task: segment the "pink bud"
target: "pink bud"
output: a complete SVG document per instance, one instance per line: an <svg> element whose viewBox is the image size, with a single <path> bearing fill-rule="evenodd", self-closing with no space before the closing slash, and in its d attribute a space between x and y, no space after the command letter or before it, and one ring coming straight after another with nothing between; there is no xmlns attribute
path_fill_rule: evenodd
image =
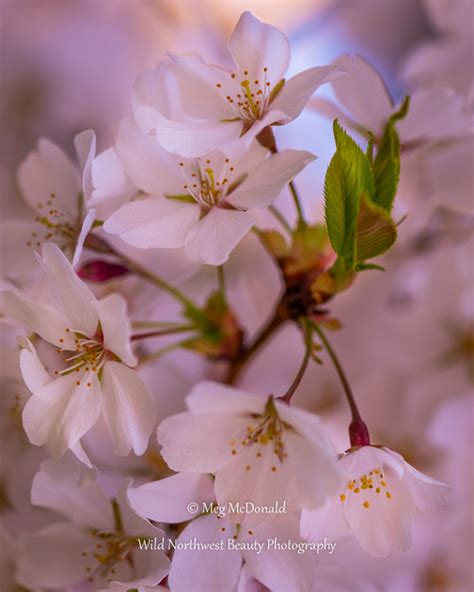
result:
<svg viewBox="0 0 474 592"><path fill-rule="evenodd" d="M77 272L77 274L81 279L94 282L103 282L113 278L127 274L130 271L124 266L119 264L109 263L108 261L100 260L92 260L83 265Z"/></svg>
<svg viewBox="0 0 474 592"><path fill-rule="evenodd" d="M366 446L370 445L370 438L368 429L366 425L361 418L356 420L352 421L349 427L349 434L351 446Z"/></svg>

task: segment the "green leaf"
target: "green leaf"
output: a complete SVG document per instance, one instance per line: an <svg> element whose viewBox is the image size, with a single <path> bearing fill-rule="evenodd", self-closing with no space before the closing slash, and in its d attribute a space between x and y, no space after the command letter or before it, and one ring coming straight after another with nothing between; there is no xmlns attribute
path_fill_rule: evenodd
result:
<svg viewBox="0 0 474 592"><path fill-rule="evenodd" d="M393 114L390 118L390 121L394 123L404 118L407 114L409 109L410 103L410 97L408 94L404 99L398 111Z"/></svg>
<svg viewBox="0 0 474 592"><path fill-rule="evenodd" d="M378 151L373 166L373 171L375 186L375 193L373 201L389 213L391 211L396 193L400 174L400 141L394 123L390 120L387 125Z"/></svg>
<svg viewBox="0 0 474 592"><path fill-rule="evenodd" d="M388 251L395 242L397 237L397 229L395 224L390 216L383 208L372 203L368 199L363 199L357 223L356 238L357 262L363 262L367 259L376 257Z"/></svg>
<svg viewBox="0 0 474 592"><path fill-rule="evenodd" d="M374 184L369 162L367 157L356 143L342 128L335 119L334 124L334 135L336 143L336 151L330 163L326 173L324 192L325 198L325 214L330 241L336 253L344 259L348 267L353 269L356 263L356 230L361 198L363 194L372 200L374 193Z"/></svg>
<svg viewBox="0 0 474 592"><path fill-rule="evenodd" d="M358 264L356 269L358 272L368 270L378 270L384 272L387 270L382 266L375 264L359 263L361 264Z"/></svg>

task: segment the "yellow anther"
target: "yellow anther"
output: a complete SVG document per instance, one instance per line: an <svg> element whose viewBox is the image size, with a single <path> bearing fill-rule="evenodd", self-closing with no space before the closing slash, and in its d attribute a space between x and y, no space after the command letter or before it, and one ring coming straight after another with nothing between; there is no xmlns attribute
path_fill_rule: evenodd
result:
<svg viewBox="0 0 474 592"><path fill-rule="evenodd" d="M363 504L363 505L365 508L369 508L370 506L369 502L368 501L364 501Z"/></svg>
<svg viewBox="0 0 474 592"><path fill-rule="evenodd" d="M391 499L392 497L390 493L390 492L387 491L386 494L387 499Z"/></svg>
<svg viewBox="0 0 474 592"><path fill-rule="evenodd" d="M341 502L344 502L346 498L347 497L343 494L341 494L340 497Z"/></svg>

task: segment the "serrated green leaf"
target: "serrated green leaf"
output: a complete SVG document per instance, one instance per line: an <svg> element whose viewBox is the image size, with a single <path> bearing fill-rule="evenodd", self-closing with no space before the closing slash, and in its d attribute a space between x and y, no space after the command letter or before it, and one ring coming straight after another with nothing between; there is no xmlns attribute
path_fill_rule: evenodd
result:
<svg viewBox="0 0 474 592"><path fill-rule="evenodd" d="M391 211L396 193L400 174L400 141L394 123L390 120L386 127L382 140L373 165L373 171L375 186L375 192L373 201L389 213Z"/></svg>
<svg viewBox="0 0 474 592"><path fill-rule="evenodd" d="M334 124L334 134L336 145L336 152L331 161L326 173L324 192L325 198L325 214L330 241L336 253L342 257L349 268L354 268L356 261L356 229L361 197L365 195L372 200L374 193L374 184L371 170L367 157L356 143L342 128L335 119Z"/></svg>
<svg viewBox="0 0 474 592"><path fill-rule="evenodd" d="M396 240L397 236L397 229L395 224L389 214L382 208L372 203L368 200L364 199L361 204L360 212L357 222L356 238L357 260L358 263L381 255L389 250Z"/></svg>

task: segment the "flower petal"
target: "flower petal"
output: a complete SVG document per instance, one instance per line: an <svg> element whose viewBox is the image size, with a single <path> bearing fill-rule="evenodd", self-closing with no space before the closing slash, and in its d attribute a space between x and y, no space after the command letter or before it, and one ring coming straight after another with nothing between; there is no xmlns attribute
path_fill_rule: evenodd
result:
<svg viewBox="0 0 474 592"><path fill-rule="evenodd" d="M93 186L93 191L88 205L92 207L100 205L104 208L110 205L114 210L127 201L136 191L136 187L125 173L121 162L114 147L112 147L99 154L92 162L91 171Z"/></svg>
<svg viewBox="0 0 474 592"><path fill-rule="evenodd" d="M84 202L87 206L93 190L91 172L92 161L95 157L96 151L96 136L92 129L88 129L76 135L74 139L74 144L81 172L82 172L82 187Z"/></svg>
<svg viewBox="0 0 474 592"><path fill-rule="evenodd" d="M77 239L76 245L73 256L72 262L72 266L75 267L78 263L82 254L84 243L93 225L96 218L96 209L91 209L87 214L84 219L82 225L79 235Z"/></svg>
<svg viewBox="0 0 474 592"><path fill-rule="evenodd" d="M286 116L281 123L287 123L297 117L305 107L308 101L319 86L337 79L344 75L343 70L337 66L331 66L314 67L303 71L288 80L280 91L270 107L271 110L279 110L284 112Z"/></svg>
<svg viewBox="0 0 474 592"><path fill-rule="evenodd" d="M10 220L0 224L0 253L2 274L10 276L34 272L37 268L37 261L34 254L34 249L40 247L44 240L42 236L48 233L39 223L34 222Z"/></svg>
<svg viewBox="0 0 474 592"><path fill-rule="evenodd" d="M227 465L232 460L230 442L244 432L247 422L245 418L220 414L205 414L195 415L187 411L167 418L161 423L158 429L158 441L163 447L161 453L169 467L176 471L211 473L216 471Z"/></svg>
<svg viewBox="0 0 474 592"><path fill-rule="evenodd" d="M295 150L285 150L273 155L248 173L248 175L239 187L225 199L234 206L246 209L255 208L263 208L274 202L284 187L308 164L314 160L315 156L308 152Z"/></svg>
<svg viewBox="0 0 474 592"><path fill-rule="evenodd" d="M127 302L120 294L111 294L96 302L96 306L104 338L103 342L105 349L114 353L125 364L133 367L137 365L137 360L132 350L130 341L131 333L131 325L127 313Z"/></svg>
<svg viewBox="0 0 474 592"><path fill-rule="evenodd" d="M196 261L212 265L222 265L228 258L230 253L255 223L254 217L250 213L233 210L226 210L213 207L197 224L191 227L186 237L185 244L185 249L189 257Z"/></svg>
<svg viewBox="0 0 474 592"><path fill-rule="evenodd" d="M76 373L57 378L39 389L35 393L27 402L23 411L23 425L31 443L35 445L45 445L52 456L58 458L69 448L79 440L96 422L100 414L101 406L101 397L100 388L96 374L90 372L82 377L80 385L76 384Z"/></svg>
<svg viewBox="0 0 474 592"><path fill-rule="evenodd" d="M310 510L302 509L300 527L301 536L305 539L313 542L317 542L322 540L326 537L330 542L350 534L350 530L344 516L344 507L343 503L338 496L334 496L327 500L325 504L316 510Z"/></svg>
<svg viewBox="0 0 474 592"><path fill-rule="evenodd" d="M438 510L446 507L448 498L451 490L449 486L422 473L409 464L405 462L405 477L415 501L416 506L423 510Z"/></svg>
<svg viewBox="0 0 474 592"><path fill-rule="evenodd" d="M28 349L22 349L20 356L20 369L24 380L29 390L33 393L51 381L51 378L39 358L33 345L30 340L25 340L28 347Z"/></svg>
<svg viewBox="0 0 474 592"><path fill-rule="evenodd" d="M56 209L65 214L69 221L75 221L78 213L77 202L78 195L81 190L81 184L79 174L76 168L57 145L43 138L38 141L38 149L30 152L25 160L20 165L17 175L19 187L27 203L41 215L47 214L50 209Z"/></svg>
<svg viewBox="0 0 474 592"><path fill-rule="evenodd" d="M260 80L266 75L266 81L271 82L272 86L276 85L284 76L290 62L290 46L286 35L275 27L259 20L250 11L245 11L240 17L231 35L228 46L233 57L241 79Z"/></svg>
<svg viewBox="0 0 474 592"><path fill-rule="evenodd" d="M72 330L80 331L91 338L96 333L98 318L95 306L96 298L84 282L79 279L68 260L56 244L47 242L43 247L40 261L47 275L53 295L70 323L68 327Z"/></svg>
<svg viewBox="0 0 474 592"><path fill-rule="evenodd" d="M128 455L132 448L135 454L140 455L145 451L155 422L155 408L153 399L148 387L139 376L137 372L127 367L123 364L111 361L104 363L102 387L103 393L103 414L117 454L123 456Z"/></svg>
<svg viewBox="0 0 474 592"><path fill-rule="evenodd" d="M179 473L170 477L142 485L136 488L129 488L128 497L133 508L139 515L158 522L173 523L183 522L193 518L188 509L189 503L193 502L198 504L198 508L202 510L203 502L209 503L214 500L213 480L209 475L197 473Z"/></svg>
<svg viewBox="0 0 474 592"><path fill-rule="evenodd" d="M211 381L203 381L196 385L191 391L186 400L189 409L196 414L210 413L219 414L240 414L263 413L268 396L256 394L252 394L234 387Z"/></svg>
<svg viewBox="0 0 474 592"><path fill-rule="evenodd" d="M156 248L176 248L182 246L190 229L199 220L200 209L197 204L184 203L174 200L158 197L152 197L146 199L135 201L124 205L107 220L104 225L104 230L109 233L119 235L121 239L133 246L141 249Z"/></svg>
<svg viewBox="0 0 474 592"><path fill-rule="evenodd" d="M169 577L170 589L174 592L189 592L230 591L235 589L239 577L242 561L240 552L224 550L183 550L177 549L174 554ZM183 531L177 539L177 543L181 544L194 539L202 543L217 543L228 538L221 530L222 526L222 521L218 519L216 515L207 515L193 520Z"/></svg>

